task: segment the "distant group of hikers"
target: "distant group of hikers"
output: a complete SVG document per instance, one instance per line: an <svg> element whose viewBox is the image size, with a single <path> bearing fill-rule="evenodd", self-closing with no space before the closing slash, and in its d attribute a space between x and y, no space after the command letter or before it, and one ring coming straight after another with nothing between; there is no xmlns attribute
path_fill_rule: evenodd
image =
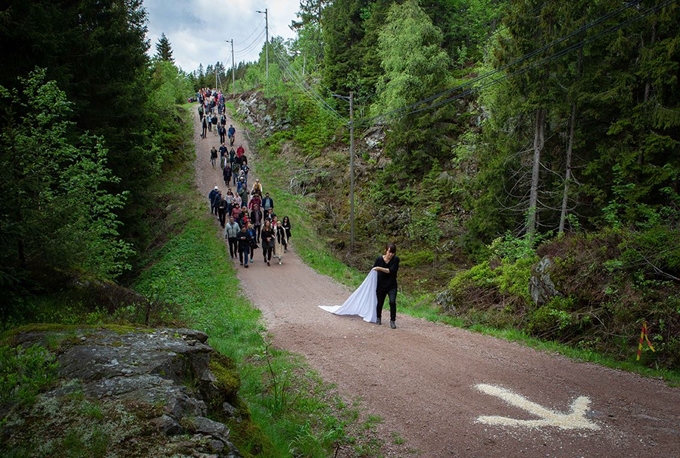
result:
<svg viewBox="0 0 680 458"><path fill-rule="evenodd" d="M235 129L231 123L228 129L226 126L227 121L224 97L221 91L214 91L210 89L202 89L197 92L196 98L199 104L198 111L201 128L201 137L205 140L208 132L212 132L215 136L219 136L221 144L225 144L228 138L230 146L233 146L235 139Z"/></svg>
<svg viewBox="0 0 680 458"><path fill-rule="evenodd" d="M213 168L217 168L218 158L226 190L224 194L217 185L208 194L212 214L217 216L229 246L230 257L234 259L238 257L240 264L247 268L254 260L255 250L261 246L264 261L269 267L273 256L282 264L283 254L287 251L291 232L291 224L287 215L280 220L274 211L274 201L268 192L264 192L260 179L255 179L251 186L248 185L248 176L250 169L244 147L240 144L236 150L227 147L222 141L218 150L214 145L210 151L210 158Z"/></svg>

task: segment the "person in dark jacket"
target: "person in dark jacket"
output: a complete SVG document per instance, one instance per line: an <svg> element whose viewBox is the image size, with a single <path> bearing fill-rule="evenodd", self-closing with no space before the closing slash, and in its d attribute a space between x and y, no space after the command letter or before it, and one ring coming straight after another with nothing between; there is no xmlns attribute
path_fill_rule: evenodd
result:
<svg viewBox="0 0 680 458"><path fill-rule="evenodd" d="M256 235L256 242L260 244L260 236L261 228L263 217L262 211L260 209L259 205L255 204L252 208L250 215L250 219L254 227Z"/></svg>
<svg viewBox="0 0 680 458"><path fill-rule="evenodd" d="M285 231L286 235L286 240L287 242L284 248L284 251L287 250L288 242L290 241L291 235L291 224L288 216L284 216L281 224Z"/></svg>
<svg viewBox="0 0 680 458"><path fill-rule="evenodd" d="M272 230L271 222L267 220L264 223L263 228L261 234L261 241L263 254L264 258L264 261L269 267L272 256L273 249L275 244L274 233L273 228Z"/></svg>
<svg viewBox="0 0 680 458"><path fill-rule="evenodd" d="M251 237L247 230L247 227L244 225L240 227L240 231L237 237L238 242L239 258L240 264L247 268L251 249Z"/></svg>
<svg viewBox="0 0 680 458"><path fill-rule="evenodd" d="M210 203L211 210L211 214L217 214L216 205L218 201L215 200L218 195L220 194L219 189L216 185L213 190L208 194L208 196Z"/></svg>
<svg viewBox="0 0 680 458"><path fill-rule="evenodd" d="M388 243L385 248L385 254L376 258L373 266L373 270L377 271L377 285L376 289L377 299L377 319L376 324L380 325L383 306L386 297L389 297L390 315L390 327L396 330L396 310L397 306L396 302L397 290L397 275L399 267L399 259L396 255L396 245L392 243Z"/></svg>
<svg viewBox="0 0 680 458"><path fill-rule="evenodd" d="M226 217L228 206L227 202L221 194L220 195L219 200L217 204L217 212L219 221L222 228L224 228L225 227Z"/></svg>
<svg viewBox="0 0 680 458"><path fill-rule="evenodd" d="M274 210L274 202L272 198L270 197L268 192L267 192L262 200L261 208L262 208L265 215L268 214L270 209Z"/></svg>
<svg viewBox="0 0 680 458"><path fill-rule="evenodd" d="M223 178L226 186L229 187L232 176L232 172L231 165L227 162L223 169Z"/></svg>

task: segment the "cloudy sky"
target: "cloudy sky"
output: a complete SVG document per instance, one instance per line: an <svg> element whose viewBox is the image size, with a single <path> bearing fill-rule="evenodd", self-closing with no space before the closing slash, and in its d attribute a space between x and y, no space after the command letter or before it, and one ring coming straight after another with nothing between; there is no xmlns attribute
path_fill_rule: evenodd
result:
<svg viewBox="0 0 680 458"><path fill-rule="evenodd" d="M171 43L174 61L185 71L191 72L197 69L200 62L205 67L218 61L231 65L231 44L226 42L233 39L234 47L234 59L237 66L239 61L256 61L265 40L265 15L256 11L267 11L270 37L280 36L286 39L295 37L289 26L299 10L300 0L165 0L143 0L148 14L148 36L151 46L149 52L152 56L156 51L155 45L163 32Z"/></svg>

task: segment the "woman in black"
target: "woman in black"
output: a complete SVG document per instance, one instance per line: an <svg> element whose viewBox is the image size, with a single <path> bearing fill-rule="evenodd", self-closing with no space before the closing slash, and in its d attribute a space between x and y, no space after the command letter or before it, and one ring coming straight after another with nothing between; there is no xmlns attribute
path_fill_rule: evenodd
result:
<svg viewBox="0 0 680 458"><path fill-rule="evenodd" d="M396 245L392 243L388 243L385 250L385 254L377 258L374 263L373 270L377 271L377 285L376 289L377 299L377 319L376 324L380 325L383 306L385 298L389 296L390 316L390 327L396 330L396 307L397 285L397 275L399 267L399 259L396 255Z"/></svg>
<svg viewBox="0 0 680 458"><path fill-rule="evenodd" d="M265 220L264 225L261 231L262 248L265 262L269 267L274 245L274 233L272 229L271 223L269 220Z"/></svg>
<svg viewBox="0 0 680 458"><path fill-rule="evenodd" d="M291 226L290 221L288 216L284 216L283 220L282 221L282 227L284 228L286 235L286 244L283 250L287 250L287 242L290 240L291 236Z"/></svg>

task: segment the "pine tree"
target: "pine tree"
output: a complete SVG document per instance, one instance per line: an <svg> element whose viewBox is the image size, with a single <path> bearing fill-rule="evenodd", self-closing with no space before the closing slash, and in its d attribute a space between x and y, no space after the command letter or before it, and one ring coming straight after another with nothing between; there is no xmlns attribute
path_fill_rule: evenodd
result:
<svg viewBox="0 0 680 458"><path fill-rule="evenodd" d="M156 44L156 53L155 57L158 59L169 62L174 63L174 60L172 56L172 51L171 44L163 32L161 36Z"/></svg>

